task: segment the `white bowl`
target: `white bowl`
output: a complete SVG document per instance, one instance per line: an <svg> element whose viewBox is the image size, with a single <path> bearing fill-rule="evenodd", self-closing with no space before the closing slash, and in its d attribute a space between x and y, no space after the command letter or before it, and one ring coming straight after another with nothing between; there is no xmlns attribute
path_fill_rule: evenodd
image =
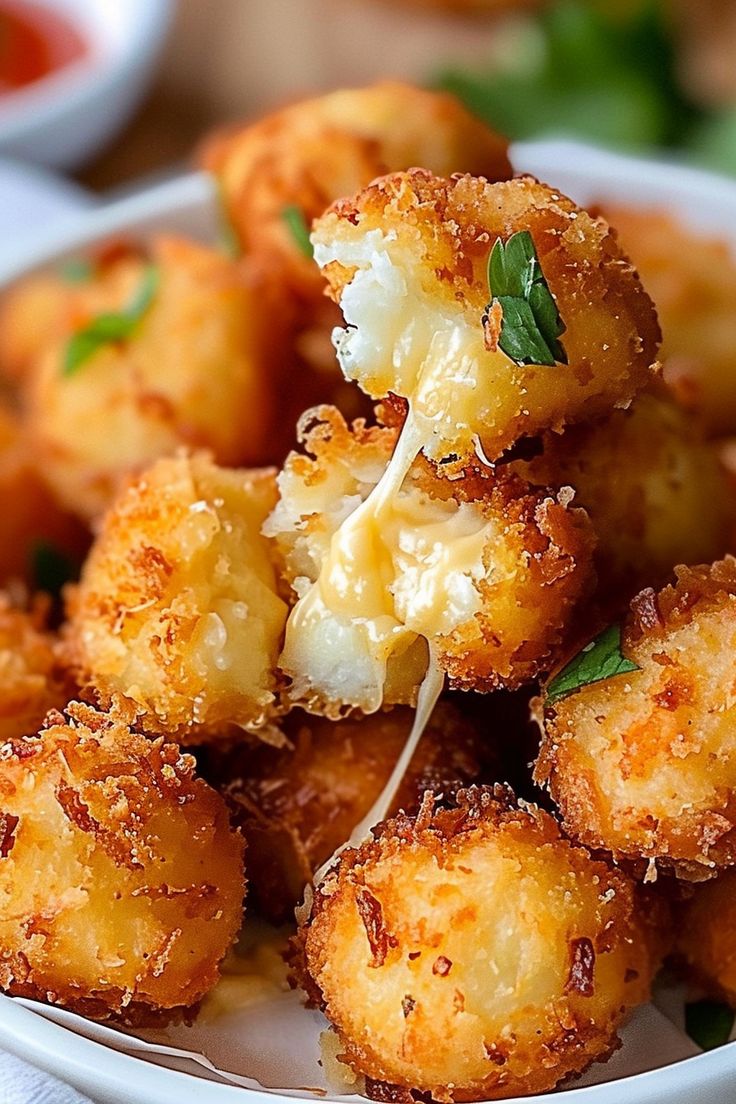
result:
<svg viewBox="0 0 736 1104"><path fill-rule="evenodd" d="M314 1040L321 1024L318 1014L276 1001L266 1009L250 1010L250 1026L239 1026L222 1040L220 1068L235 1069L233 1054L252 1055L253 1069L242 1068L242 1074L280 1088L256 1088L231 1085L172 1054L155 1056L150 1049L136 1055L137 1041L50 1008L29 1007L24 1002L0 996L0 1046L67 1081L104 1104L166 1104L179 1099L195 1099L201 1104L292 1104L296 1098L313 1103L321 1094L295 1088L300 1084L320 1084L315 1064L314 1080L306 1080L297 1024L310 1016L308 1035ZM574 142L522 143L511 150L516 170L529 172L556 185L581 203L613 201L644 207L666 207L694 227L726 236L736 253L736 183L699 171L610 154ZM626 1032L626 1044L607 1066L595 1066L580 1085L555 1093L508 1102L512 1104L693 1104L732 1104L736 1099L736 1043L675 1062L672 1058L695 1050L682 1046L679 1030L650 1007L640 1010ZM154 230L185 231L202 240L213 240L218 227L218 204L213 182L203 174L191 174L107 207L82 214L46 242L0 268L0 284L120 234L142 238ZM604 1082L600 1079L625 1069L643 1071ZM325 1093L327 1100L356 1100ZM188 1045L181 1031L176 1046Z"/></svg>
<svg viewBox="0 0 736 1104"><path fill-rule="evenodd" d="M44 78L0 98L0 153L57 168L70 169L82 163L113 137L129 117L145 91L169 25L173 6L172 0L34 0L68 18L79 30L89 47L84 56Z"/></svg>

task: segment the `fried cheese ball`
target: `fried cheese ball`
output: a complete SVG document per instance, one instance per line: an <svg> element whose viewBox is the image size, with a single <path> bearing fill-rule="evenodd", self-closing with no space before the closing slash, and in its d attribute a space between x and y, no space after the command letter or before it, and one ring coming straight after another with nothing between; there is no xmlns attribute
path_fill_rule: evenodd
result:
<svg viewBox="0 0 736 1104"><path fill-rule="evenodd" d="M201 164L219 178L228 215L246 253L260 253L274 260L288 289L305 297L321 296L324 284L315 265L296 241L284 213L295 212L306 228L337 198L357 192L379 175L420 164L443 176L462 170L496 180L512 175L505 140L488 129L451 96L388 80L367 88L335 91L288 107L247 126L232 128L210 139L201 153Z"/></svg>
<svg viewBox="0 0 736 1104"><path fill-rule="evenodd" d="M474 1101L543 1092L609 1054L617 1045L617 1030L629 1008L647 999L654 966L651 935L638 915L634 886L626 876L562 837L554 819L534 806L518 806L497 786L494 793L472 790L460 795L459 807L386 822L375 839L343 854L337 867L316 892L311 917L301 933L306 988L334 1026L343 1060L367 1079L368 1092L395 1087L425 1092L437 1101Z"/></svg>
<svg viewBox="0 0 736 1104"><path fill-rule="evenodd" d="M710 566L676 569L676 583L658 592L644 590L633 602L622 632L621 655L639 668L582 687L545 707L545 728L536 774L537 782L547 784L568 832L587 846L609 850L617 860L643 860L651 880L659 867L687 880L703 880L736 862L736 708L733 695L733 656L736 645L736 559L729 557Z"/></svg>
<svg viewBox="0 0 736 1104"><path fill-rule="evenodd" d="M122 493L104 519L71 602L67 647L81 684L96 692L105 703L118 694L136 708L143 728L192 744L212 735L259 725L273 707L276 663L288 608L278 595L267 540L260 535L261 525L276 501L276 482L272 470L249 471L219 468L206 455L160 459Z"/></svg>
<svg viewBox="0 0 736 1104"><path fill-rule="evenodd" d="M695 889L693 895L680 904L676 916L677 939L675 950L679 965L684 965L688 974L713 999L725 1001L736 1010L736 870L731 869Z"/></svg>
<svg viewBox="0 0 736 1104"><path fill-rule="evenodd" d="M73 684L60 659L54 634L47 628L45 605L38 600L29 610L14 605L6 594L0 592L0 743L37 732L47 713L64 705L73 691Z"/></svg>
<svg viewBox="0 0 736 1104"><path fill-rule="evenodd" d="M665 395L641 394L626 411L616 411L604 421L568 428L562 435L545 434L542 454L528 462L516 462L513 466L526 481L539 486L572 486L576 493L574 502L589 514L597 539L596 555L602 600L618 608L643 587L666 583L676 565L710 562L732 549L736 535L736 492L714 445L704 440L689 415Z"/></svg>
<svg viewBox="0 0 736 1104"><path fill-rule="evenodd" d="M282 728L290 743L282 747L237 745L221 754L213 748L203 768L206 777L224 794L248 843L249 898L269 920L278 924L293 917L293 912L314 872L343 844L373 806L389 778L411 729L414 711L399 707L389 712L334 721L309 716L296 711L283 720ZM426 789L444 796L477 779L483 753L479 732L448 703L440 703L435 709L391 809L415 812Z"/></svg>
<svg viewBox="0 0 736 1104"><path fill-rule="evenodd" d="M34 457L33 450L19 418L0 406L0 568L0 587L21 581L33 590L43 585L43 579L38 577L38 561L47 551L75 566L80 563L90 541L88 530L77 518L61 507L43 479Z"/></svg>
<svg viewBox="0 0 736 1104"><path fill-rule="evenodd" d="M650 378L658 347L659 331L654 307L605 222L595 219L550 188L528 177L493 184L466 175L446 181L420 169L385 177L352 198L339 201L314 224L314 255L343 311L346 327L335 339L342 371L376 399L392 393L408 400L416 417L421 419L425 455L439 462L476 455L491 462L520 438L609 412L612 406L625 407ZM512 319L512 302L489 311L488 259L495 242L522 231L530 233L537 257L566 330L561 338L567 362L551 366L519 363L501 350L506 314Z"/></svg>
<svg viewBox="0 0 736 1104"><path fill-rule="evenodd" d="M265 527L283 560L283 574L300 600L290 614L279 667L293 680L287 697L313 712L339 712L340 704L371 713L384 704L412 704L427 668L428 642L454 688L486 690L521 685L552 663L577 605L592 587L592 538L586 514L512 477L494 476L488 468L458 480L443 479L420 456L397 495L374 515L359 512L387 467L399 431L357 422L350 429L334 408L324 407L305 413L299 433L308 455L292 453L278 478L280 499Z"/></svg>
<svg viewBox="0 0 736 1104"><path fill-rule="evenodd" d="M0 750L0 783L3 793L0 826L0 983L5 992L48 1001L101 1020L113 1016L132 1020L146 1011L179 1010L196 1004L217 981L220 963L240 927L244 889L242 837L230 827L224 800L194 774L194 760L173 745L151 740L89 706L71 703L64 714L52 713L39 736L5 743Z"/></svg>
<svg viewBox="0 0 736 1104"><path fill-rule="evenodd" d="M733 306L736 299L736 260L726 240L691 229L679 220L662 211L605 206L605 216L615 228L623 247L631 256L647 289L655 301L663 335L661 354L664 377L687 408L694 412L711 435L736 433L736 332Z"/></svg>
<svg viewBox="0 0 736 1104"><path fill-rule="evenodd" d="M94 307L79 313L73 326L44 352L35 367L29 387L29 425L38 462L62 504L87 520L105 511L124 477L182 446L209 448L219 462L227 465L259 463L266 448L270 419L268 372L263 362L262 304L240 268L219 252L182 239L162 238L153 243L151 264L139 258L134 275L129 273L125 293L107 304L106 311L126 311L138 295L147 303L126 339L100 342L70 369L68 359L75 340L101 314L93 281Z"/></svg>
<svg viewBox="0 0 736 1104"><path fill-rule="evenodd" d="M114 309L131 296L140 279L143 257L139 249L126 242L111 242L93 255L62 264L56 269L33 274L19 281L3 292L0 302L0 380L24 387L35 362L48 346L59 340L95 314Z"/></svg>

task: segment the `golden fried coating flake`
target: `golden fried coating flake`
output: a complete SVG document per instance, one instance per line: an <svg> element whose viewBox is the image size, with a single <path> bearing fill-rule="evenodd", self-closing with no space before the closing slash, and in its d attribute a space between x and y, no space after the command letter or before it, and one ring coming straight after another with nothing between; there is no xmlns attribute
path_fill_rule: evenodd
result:
<svg viewBox="0 0 736 1104"><path fill-rule="evenodd" d="M428 1093L438 1101L473 1101L544 1092L617 1047L617 1030L627 1010L647 998L654 965L650 934L637 914L635 888L626 876L564 839L552 817L533 806L516 806L501 786L492 792L472 790L460 795L459 807L434 813L425 805L416 819L402 817L386 822L376 839L343 854L336 869L316 893L311 917L302 932L304 984L334 1025L345 1061L375 1089L375 1082Z"/></svg>
<svg viewBox="0 0 736 1104"><path fill-rule="evenodd" d="M360 190L381 174L420 165L443 176L462 170L494 180L507 178L511 173L506 141L478 121L453 97L387 80L367 88L335 91L288 107L247 126L232 128L210 139L202 150L201 164L219 177L228 214L246 253L264 254L276 264L290 290L310 297L321 295L324 284L314 263L302 252L283 214L293 208L306 228L336 199Z"/></svg>
<svg viewBox="0 0 736 1104"><path fill-rule="evenodd" d="M240 927L244 889L242 837L230 827L224 800L194 775L194 760L172 744L153 741L88 706L72 702L64 715L52 712L40 736L5 743L0 750L0 985L6 992L47 1000L101 1020L113 1016L133 1019L147 1011L177 1010L196 1004L217 981L219 965Z"/></svg>
<svg viewBox="0 0 736 1104"><path fill-rule="evenodd" d="M690 417L666 396L638 395L628 410L615 412L604 421L569 428L561 435L545 434L543 453L529 462L515 462L513 468L530 483L547 487L570 485L576 490L575 503L589 514L598 541L596 555L604 605L618 607L643 587L666 583L676 565L710 562L733 548L736 535L736 493L714 446L704 440Z"/></svg>
<svg viewBox="0 0 736 1104"><path fill-rule="evenodd" d="M646 210L606 205L604 214L615 229L624 249L630 254L648 291L655 301L663 335L661 355L665 380L671 384L680 401L696 415L711 435L736 433L736 333L733 304L736 299L736 259L725 240L693 230L671 215L660 210Z"/></svg>
<svg viewBox="0 0 736 1104"><path fill-rule="evenodd" d="M335 339L342 371L376 399L392 393L407 399L426 428L424 451L431 459L468 458L477 450L491 462L520 438L609 412L612 406L625 407L650 378L660 335L653 305L605 222L593 218L559 193L529 177L493 184L466 175L446 181L420 169L379 179L356 196L337 202L314 226L315 256L345 317L346 329ZM503 313L501 305L485 326L483 319L489 299L487 262L494 243L520 231L530 232L541 267L566 329L562 339L568 363L546 366L517 364L497 346Z"/></svg>
<svg viewBox="0 0 736 1104"><path fill-rule="evenodd" d="M708 567L677 568L676 583L657 593L646 589L634 600L622 633L622 654L640 669L585 686L546 709L544 738L536 771L537 782L547 783L568 831L588 846L607 849L619 860L645 860L650 879L658 866L689 880L701 880L736 862L736 713L733 658L736 647L736 559L729 557Z"/></svg>
<svg viewBox="0 0 736 1104"><path fill-rule="evenodd" d="M119 694L135 705L145 730L166 734L187 743L203 740L207 735L259 724L274 705L274 672L288 608L278 595L267 542L259 528L276 501L275 475L271 470L249 471L218 468L204 455L159 460L122 493L104 519L72 603L68 646L82 683L98 693L105 702Z"/></svg>
<svg viewBox="0 0 736 1104"><path fill-rule="evenodd" d="M20 580L33 589L39 585L34 568L39 551L48 548L74 565L80 564L90 540L88 530L77 518L62 508L43 479L26 432L17 416L0 408L0 559L0 586Z"/></svg>
<svg viewBox="0 0 736 1104"><path fill-rule="evenodd" d="M736 870L731 869L695 889L692 896L681 902L676 913L677 937L675 951L680 965L684 965L691 976L713 999L725 1001L736 1009Z"/></svg>
<svg viewBox="0 0 736 1104"><path fill-rule="evenodd" d="M279 478L280 500L263 530L273 537L284 562L284 576L301 600L290 615L280 666L292 679L291 700L318 712L344 704L371 713L385 703L412 703L427 668L427 640L454 687L485 690L523 684L549 665L563 638L577 604L592 587L592 536L586 515L543 491L532 490L514 476L496 476L488 469L452 481L441 477L420 457L397 494L377 515L364 518L357 512L384 473L397 439L397 429L366 426L359 421L350 429L334 408L322 407L305 414L299 432L309 455L291 454Z"/></svg>
<svg viewBox="0 0 736 1104"><path fill-rule="evenodd" d="M128 340L105 343L70 371L67 364L69 341L100 314L100 290L92 279L89 295L59 339L51 343L35 365L29 389L29 424L39 465L63 504L86 519L106 510L123 478L182 445L208 448L222 464L258 463L266 449L271 415L269 378L264 359L262 304L243 270L222 254L184 239L160 238L151 249L155 286L149 303ZM116 311L127 308L152 274L147 262L138 258L133 275L126 268L125 293L114 283L105 310Z"/></svg>
<svg viewBox="0 0 736 1104"><path fill-rule="evenodd" d="M222 752L216 747L209 749L203 773L225 796L248 842L249 899L275 924L289 920L313 874L343 844L373 806L389 778L411 729L413 711L398 707L390 712L333 721L292 712L281 725L290 743L282 747L240 744ZM478 731L453 706L443 702L435 709L391 809L415 812L426 789L444 796L477 779L483 747Z"/></svg>
<svg viewBox="0 0 736 1104"><path fill-rule="evenodd" d="M29 611L13 605L8 596L0 591L0 742L37 732L47 712L62 707L73 691L73 683L60 661L54 634L47 629L44 604L37 602Z"/></svg>

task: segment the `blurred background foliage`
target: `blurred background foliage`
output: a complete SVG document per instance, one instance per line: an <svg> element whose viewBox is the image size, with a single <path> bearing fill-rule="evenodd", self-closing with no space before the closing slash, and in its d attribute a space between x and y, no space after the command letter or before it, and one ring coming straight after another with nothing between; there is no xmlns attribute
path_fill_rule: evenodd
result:
<svg viewBox="0 0 736 1104"><path fill-rule="evenodd" d="M206 0L176 0L175 19L152 94L122 139L80 175L85 184L101 190L187 160L195 143L210 129L232 119L254 118L287 102L334 87L363 85L387 76L446 88L458 94L472 110L515 139L546 135L579 137L604 145L645 153L657 150L736 175L736 0Z"/></svg>
<svg viewBox="0 0 736 1104"><path fill-rule="evenodd" d="M736 174L736 108L728 101L732 90L712 88L714 54L728 49L736 77L736 43L732 35L719 42L719 10L711 3L679 5L663 0L552 0L522 19L499 28L486 67L459 65L439 67L430 84L455 93L475 112L512 138L571 135L605 145L631 150L648 150L654 147L681 151L696 162ZM728 0L721 5L724 24L735 5ZM711 41L704 33L711 25Z"/></svg>

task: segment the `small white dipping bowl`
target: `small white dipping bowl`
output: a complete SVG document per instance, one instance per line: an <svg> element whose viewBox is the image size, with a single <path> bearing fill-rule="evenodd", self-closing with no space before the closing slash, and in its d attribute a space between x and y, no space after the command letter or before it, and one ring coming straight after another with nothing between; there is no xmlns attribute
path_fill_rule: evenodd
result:
<svg viewBox="0 0 736 1104"><path fill-rule="evenodd" d="M79 166L113 137L124 124L145 92L171 20L173 0L32 0L35 6L45 7L69 20L83 37L87 48L83 57L24 87L0 96L0 154L66 170Z"/></svg>

